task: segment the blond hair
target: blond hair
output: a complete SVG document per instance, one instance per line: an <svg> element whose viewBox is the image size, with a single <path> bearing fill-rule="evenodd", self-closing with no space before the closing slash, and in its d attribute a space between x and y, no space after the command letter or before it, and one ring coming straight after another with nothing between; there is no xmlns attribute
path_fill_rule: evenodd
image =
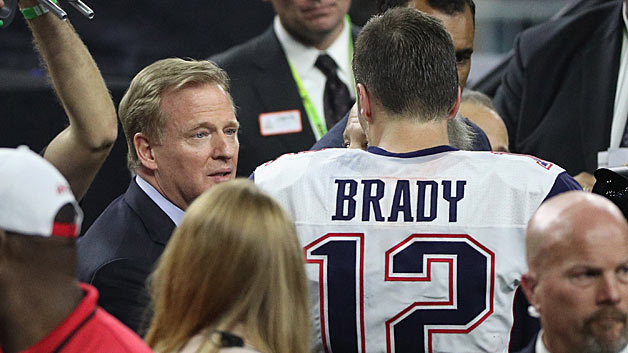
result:
<svg viewBox="0 0 628 353"><path fill-rule="evenodd" d="M144 133L153 143L161 143L165 122L167 118L160 108L161 96L168 91L180 89L187 85L216 84L223 89L231 101L228 91L229 87L229 79L226 73L214 63L210 61L185 60L177 58L170 58L157 61L143 69L134 77L119 106L119 116L126 138L128 147L127 160L128 168L133 172L140 164L133 142L135 133Z"/></svg>
<svg viewBox="0 0 628 353"><path fill-rule="evenodd" d="M155 312L145 341L157 352L171 352L179 350L194 335L204 330L230 331L237 324L243 325L246 341L262 352L284 353L309 353L309 314L303 255L292 221L279 205L249 181L240 179L216 185L196 199L188 209L180 226L176 229L160 259L151 281L150 288Z"/></svg>

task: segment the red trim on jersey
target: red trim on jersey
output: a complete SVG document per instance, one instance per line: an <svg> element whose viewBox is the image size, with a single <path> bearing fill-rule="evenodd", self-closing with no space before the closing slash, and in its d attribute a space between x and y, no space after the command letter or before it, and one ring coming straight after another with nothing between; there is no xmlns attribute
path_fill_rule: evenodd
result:
<svg viewBox="0 0 628 353"><path fill-rule="evenodd" d="M364 276L364 234L360 234L360 262L359 277L360 309L360 319L361 341L361 351L364 352L365 350L365 330L364 307L364 280L363 282Z"/></svg>
<svg viewBox="0 0 628 353"><path fill-rule="evenodd" d="M387 352L391 352L391 329L395 321L418 306L428 306L453 305L453 278L455 274L453 272L453 260L445 258L427 260L428 265L426 277L395 277L389 276L390 261L391 255L395 250L411 242L417 238L434 238L461 239L466 242L470 242L484 251L489 254L491 262L490 269L490 293L489 310L471 326L467 329L428 329L428 352L432 353L432 335L436 334L459 333L464 334L472 331L494 312L494 302L495 268L495 254L490 250L467 234L413 234L403 241L386 252L385 263L385 271L386 281L401 281L405 278L409 281L427 281L430 276L432 262L444 262L449 263L449 300L446 302L416 302L411 305L392 318L386 321L386 326Z"/></svg>
<svg viewBox="0 0 628 353"><path fill-rule="evenodd" d="M357 348L360 352L364 352L365 346L365 331L364 308L364 287L363 283L364 265L364 233L329 233L324 236L316 240L304 247L304 252L307 263L318 264L319 268L319 288L320 304L321 334L325 352L329 353L331 347L329 346L328 341L325 322L325 307L326 289L324 283L327 283L324 277L326 262L322 259L310 259L307 255L308 251L315 248L322 242L330 238L340 238L344 240L347 238L356 238L360 244L359 254L360 258L360 267L358 270L359 276L356 280L359 287L359 294L360 312L359 316L360 324L360 340L361 346Z"/></svg>
<svg viewBox="0 0 628 353"><path fill-rule="evenodd" d="M490 151L490 153L498 155L506 155L521 156L530 158L536 161L537 164L542 167L548 170L549 170L555 165L552 163L544 160L535 156L530 155L526 154L521 154L509 152Z"/></svg>

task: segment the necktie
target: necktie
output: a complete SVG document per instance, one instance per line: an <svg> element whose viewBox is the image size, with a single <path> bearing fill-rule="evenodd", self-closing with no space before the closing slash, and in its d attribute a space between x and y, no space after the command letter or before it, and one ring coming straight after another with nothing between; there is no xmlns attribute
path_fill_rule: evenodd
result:
<svg viewBox="0 0 628 353"><path fill-rule="evenodd" d="M332 127L337 122L349 111L354 102L350 95L348 88L340 79L337 74L337 65L333 59L327 54L320 54L315 63L315 67L319 69L327 78L324 90L324 96L323 96L325 120L328 129Z"/></svg>

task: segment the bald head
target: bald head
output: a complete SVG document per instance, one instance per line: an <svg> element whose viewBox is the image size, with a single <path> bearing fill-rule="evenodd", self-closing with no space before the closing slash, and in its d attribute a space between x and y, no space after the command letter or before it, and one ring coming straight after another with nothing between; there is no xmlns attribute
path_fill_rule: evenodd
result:
<svg viewBox="0 0 628 353"><path fill-rule="evenodd" d="M628 223L619 209L610 201L599 195L581 192L568 192L555 197L544 203L529 221L526 242L528 256L529 272L522 276L521 286L529 301L539 314L543 331L542 342L551 353L619 352L626 348L628 343Z"/></svg>
<svg viewBox="0 0 628 353"><path fill-rule="evenodd" d="M459 112L465 117L477 124L487 135L493 151L502 152L509 152L509 146L507 129L503 120L496 111L490 98L484 93L467 89L463 92Z"/></svg>
<svg viewBox="0 0 628 353"><path fill-rule="evenodd" d="M544 259L553 259L555 256L548 256L557 248L569 247L582 238L596 237L597 241L603 241L604 237L611 232L622 234L628 239L628 224L622 213L610 200L595 194L573 191L556 196L541 205L530 220L527 227L526 244L527 258L531 273L536 271L542 267Z"/></svg>

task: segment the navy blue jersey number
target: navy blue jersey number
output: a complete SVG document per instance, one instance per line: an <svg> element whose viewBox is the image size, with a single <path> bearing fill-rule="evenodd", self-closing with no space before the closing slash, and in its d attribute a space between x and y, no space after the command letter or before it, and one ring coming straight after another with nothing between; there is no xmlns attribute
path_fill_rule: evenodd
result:
<svg viewBox="0 0 628 353"><path fill-rule="evenodd" d="M432 334L469 333L493 312L495 254L468 235L434 234L414 234L385 252L385 282L431 282L431 266L436 263L444 263L448 268L448 296L445 300L431 301L415 301L385 322L387 352L432 352ZM364 303L363 273L364 269L364 233L330 233L305 246L306 262L319 265L321 335L326 352L365 352Z"/></svg>

